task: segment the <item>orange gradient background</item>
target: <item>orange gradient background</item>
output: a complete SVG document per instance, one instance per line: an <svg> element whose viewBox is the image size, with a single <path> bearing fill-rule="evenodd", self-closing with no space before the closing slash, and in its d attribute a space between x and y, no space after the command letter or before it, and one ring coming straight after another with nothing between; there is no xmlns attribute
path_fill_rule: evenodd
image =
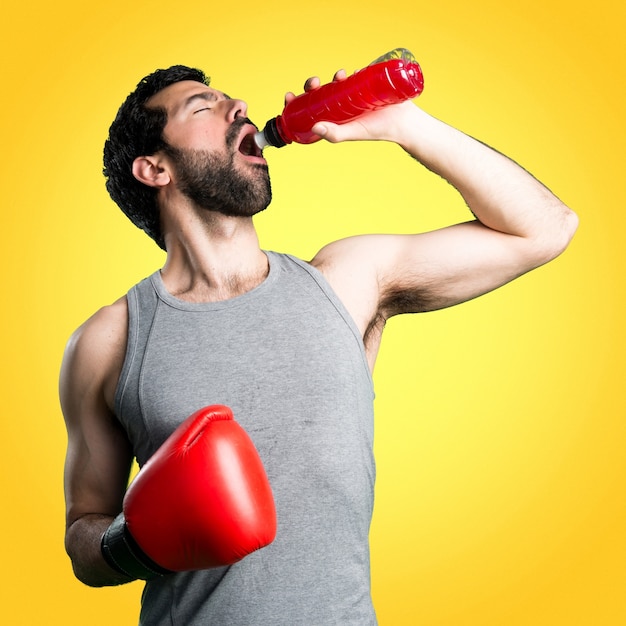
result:
<svg viewBox="0 0 626 626"><path fill-rule="evenodd" d="M280 112L284 91L297 91L311 74L328 81L340 66L351 72L393 47L409 47L423 66L426 88L418 103L427 111L495 147L520 162L578 212L582 226L568 251L553 263L481 299L441 312L391 320L376 369L377 498L371 534L373 595L381 626L621 626L626 623L626 438L624 396L624 290L626 9L618 0L576 4L557 0L385 3L362 0L321 0L309 5L281 0L250 3L164 2L6 1L0 31L2 78L1 152L3 305L0 311L2 339L2 622L12 626L136 624L142 584L91 590L75 580L63 547L64 519L62 473L66 436L57 398L57 378L64 345L71 332L99 307L112 301L163 263L163 254L121 214L106 194L101 173L101 147L118 106L142 76L159 67L182 63L205 68L216 87L249 102L250 116L259 124ZM389 144L317 145L268 150L276 201L257 221L263 246L309 258L326 242L352 233L420 231L467 219L468 212L453 189Z"/></svg>

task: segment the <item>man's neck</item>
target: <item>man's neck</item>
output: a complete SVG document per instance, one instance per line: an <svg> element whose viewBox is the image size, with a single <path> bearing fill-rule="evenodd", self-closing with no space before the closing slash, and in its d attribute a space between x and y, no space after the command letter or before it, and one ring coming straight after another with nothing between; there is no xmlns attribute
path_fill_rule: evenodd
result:
<svg viewBox="0 0 626 626"><path fill-rule="evenodd" d="M213 214L210 220L199 223L177 224L175 228L169 227L166 233L167 260L161 272L165 287L172 295L183 300L195 302L207 302L225 300L244 294L259 285L268 276L269 264L267 257L260 248L257 234L250 218L235 218Z"/></svg>

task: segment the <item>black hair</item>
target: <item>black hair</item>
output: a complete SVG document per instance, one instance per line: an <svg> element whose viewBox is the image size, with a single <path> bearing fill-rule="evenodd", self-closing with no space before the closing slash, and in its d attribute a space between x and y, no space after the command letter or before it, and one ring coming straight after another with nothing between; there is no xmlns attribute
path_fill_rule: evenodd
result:
<svg viewBox="0 0 626 626"><path fill-rule="evenodd" d="M151 155L167 147L163 137L163 131L167 121L167 112L161 108L148 108L145 103L158 92L175 83L190 80L209 85L210 79L200 70L177 64L167 69L159 69L142 79L120 108L109 130L109 134L104 146L104 173L106 180L106 188L114 201L134 224L145 231L161 248L166 249L160 224L159 208L157 201L157 190L138 181L132 173L133 161L138 157Z"/></svg>

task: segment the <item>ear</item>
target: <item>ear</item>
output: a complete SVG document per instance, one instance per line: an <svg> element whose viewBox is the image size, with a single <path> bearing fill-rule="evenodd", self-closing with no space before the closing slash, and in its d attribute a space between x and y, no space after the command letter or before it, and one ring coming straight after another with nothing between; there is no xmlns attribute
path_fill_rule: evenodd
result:
<svg viewBox="0 0 626 626"><path fill-rule="evenodd" d="M151 187L155 187L159 188L167 185L170 181L170 175L168 170L157 155L147 156L138 157L133 161L132 170L134 177L139 181Z"/></svg>

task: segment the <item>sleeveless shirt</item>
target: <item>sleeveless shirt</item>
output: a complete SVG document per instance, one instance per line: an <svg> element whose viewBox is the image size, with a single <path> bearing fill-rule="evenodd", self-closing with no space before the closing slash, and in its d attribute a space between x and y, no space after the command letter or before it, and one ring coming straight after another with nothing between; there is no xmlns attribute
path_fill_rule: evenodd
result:
<svg viewBox="0 0 626 626"><path fill-rule="evenodd" d="M267 252L270 270L265 280L253 290L227 301L194 304L174 298L165 288L158 271L128 292L129 323L127 351L116 393L116 413L127 432L141 467L179 424L203 405L226 404L252 439L265 466L276 504L278 524L276 541L232 566L169 575L147 583L142 596L140 625L286 626L371 626L377 623L371 600L368 535L372 513L375 472L373 453L373 387L362 340L356 325L320 272L309 264L289 255Z"/></svg>

